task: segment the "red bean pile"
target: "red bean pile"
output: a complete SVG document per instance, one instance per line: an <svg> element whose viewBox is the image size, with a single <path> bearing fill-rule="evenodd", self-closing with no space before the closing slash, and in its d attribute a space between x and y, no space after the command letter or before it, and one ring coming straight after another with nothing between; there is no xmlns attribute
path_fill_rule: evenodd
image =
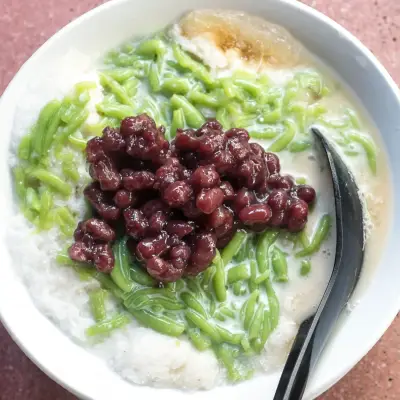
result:
<svg viewBox="0 0 400 400"><path fill-rule="evenodd" d="M145 114L124 118L119 129L106 128L101 138L95 137L88 142L86 152L93 182L85 188L84 195L93 208L96 217L79 223L74 235L75 242L69 249L70 258L76 261L92 263L102 272L110 272L115 264L110 243L115 239L117 230L129 236L128 244L131 251L143 264L151 276L160 281L174 281L185 275L196 275L208 267L215 255L217 248L223 248L230 240L237 229L244 228L258 232L274 227L286 228L291 232L296 232L304 228L308 215L308 204L315 200L315 189L306 185L295 185L294 179L288 175L280 175L280 161L275 154L266 151L256 143L250 143L247 130L234 128L224 132L220 123L215 120L210 120L197 130L190 129L177 131L175 140L170 143L164 138L164 127L157 128L154 121Z"/></svg>

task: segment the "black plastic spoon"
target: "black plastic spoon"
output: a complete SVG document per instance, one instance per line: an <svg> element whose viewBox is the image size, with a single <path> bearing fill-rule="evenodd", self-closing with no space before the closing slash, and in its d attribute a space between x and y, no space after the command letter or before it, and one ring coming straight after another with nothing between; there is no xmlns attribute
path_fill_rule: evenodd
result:
<svg viewBox="0 0 400 400"><path fill-rule="evenodd" d="M331 332L341 313L353 292L358 281L363 262L365 238L364 233L363 207L359 195L357 186L352 175L334 148L325 138L317 128L310 129L326 155L331 172L335 200L336 216L336 230L337 238L335 259L333 271L322 299L315 314L311 316L301 324L285 365L273 400L300 400L306 387L308 379L318 360Z"/></svg>

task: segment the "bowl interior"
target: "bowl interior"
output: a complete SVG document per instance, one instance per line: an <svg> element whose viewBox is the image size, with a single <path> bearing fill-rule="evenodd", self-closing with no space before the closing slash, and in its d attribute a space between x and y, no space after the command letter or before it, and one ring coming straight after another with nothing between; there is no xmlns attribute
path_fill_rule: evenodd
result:
<svg viewBox="0 0 400 400"><path fill-rule="evenodd" d="M186 11L197 8L224 8L237 9L261 16L284 26L337 73L350 86L381 133L388 153L390 167L393 175L400 174L400 152L396 142L400 132L400 97L396 86L387 73L366 49L345 30L327 18L298 2L278 0L259 1L254 0L172 0L165 2L154 0L115 0L104 5L78 19L58 33L29 60L14 79L4 94L0 104L0 118L2 129L0 176L4 184L0 199L0 218L5 221L13 208L11 183L7 162L7 155L14 119L15 109L18 103L39 110L48 92L50 98L56 95L54 82L62 80L67 84L66 71L71 75L82 72L97 58L129 37L153 32L162 28ZM160 394L166 399L186 398L187 394L173 390L164 390L133 386L114 373L102 362L72 342L35 308L25 288L13 269L3 240L0 244L2 278L0 282L0 314L5 325L18 343L42 369L60 383L83 398L103 399L145 397ZM306 398L314 398L344 375L375 343L395 316L399 308L398 284L400 277L396 254L396 238L399 234L400 212L394 211L386 249L374 277L360 304L350 314L344 313L336 330L307 389ZM236 386L217 388L210 392L200 392L189 394L194 399L216 399L222 396L238 399L251 395L253 399L266 399L274 390L280 376L276 374L260 377ZM400 205L400 188L394 186L394 203ZM74 49L86 55L87 59L75 58ZM3 236L6 223L0 227ZM40 93L36 102L33 93ZM65 63L65 53L69 57Z"/></svg>

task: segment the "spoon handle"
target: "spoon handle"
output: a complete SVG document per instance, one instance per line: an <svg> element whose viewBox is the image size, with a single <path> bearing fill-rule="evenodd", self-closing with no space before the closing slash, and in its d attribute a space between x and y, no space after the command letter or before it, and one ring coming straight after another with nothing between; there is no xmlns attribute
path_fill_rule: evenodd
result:
<svg viewBox="0 0 400 400"><path fill-rule="evenodd" d="M336 218L336 233L337 237L335 259L333 270L325 292L315 314L310 317L301 324L284 368L273 400L301 400L310 374L314 368L329 337L341 313L352 293L358 280L364 256L364 232L363 211L356 184L350 172L337 153L329 144L318 130L313 129L313 133L317 138L325 152L331 172L335 200Z"/></svg>
<svg viewBox="0 0 400 400"><path fill-rule="evenodd" d="M307 382L311 367L310 362L311 361L310 352L311 346L305 347L306 354L303 352L304 344L307 340L314 317L310 317L300 325L299 329L283 371L275 395L274 400L296 400L301 399L303 393ZM301 360L301 364L297 365L299 360Z"/></svg>
<svg viewBox="0 0 400 400"><path fill-rule="evenodd" d="M336 285L328 291L333 295L328 300L320 313L313 316L304 321L300 326L288 358L275 395L274 400L301 400L308 381L310 374L314 368L317 361L342 310L346 303L337 304L335 301L338 295L343 297L347 288L341 288ZM341 293L336 293L338 288Z"/></svg>

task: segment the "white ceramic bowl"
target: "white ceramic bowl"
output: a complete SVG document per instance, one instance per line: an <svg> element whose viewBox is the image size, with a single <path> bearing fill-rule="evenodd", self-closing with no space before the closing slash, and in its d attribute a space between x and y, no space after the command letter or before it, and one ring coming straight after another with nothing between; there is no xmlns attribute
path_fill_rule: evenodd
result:
<svg viewBox="0 0 400 400"><path fill-rule="evenodd" d="M5 221L12 207L12 190L7 155L16 106L29 84L46 74L57 74L56 61L72 47L95 58L133 35L149 33L162 28L186 11L197 8L224 8L237 9L261 16L285 26L314 53L335 70L361 100L362 104L382 134L388 153L390 166L393 176L400 176L400 94L393 80L371 53L347 31L328 18L297 1L283 0L116 0L105 4L74 21L55 35L29 59L12 81L1 99L0 110L1 141L0 146L0 178L3 183L0 199L0 220ZM0 314L4 324L18 344L34 362L56 381L82 398L101 400L161 397L165 399L179 400L189 396L194 399L242 399L246 397L266 400L272 397L279 375L260 377L236 386L218 388L208 392L186 393L173 390L164 390L133 386L108 369L104 363L73 343L35 308L27 291L14 271L3 239L0 243L1 264L0 293ZM400 300L399 292L400 270L398 263L398 242L400 222L400 187L394 185L394 205L393 222L384 254L369 287L359 305L351 314L343 316L323 355L320 363L309 384L305 398L310 399L316 397L337 381L361 359L385 331L399 310ZM0 228L4 236L4 223Z"/></svg>

